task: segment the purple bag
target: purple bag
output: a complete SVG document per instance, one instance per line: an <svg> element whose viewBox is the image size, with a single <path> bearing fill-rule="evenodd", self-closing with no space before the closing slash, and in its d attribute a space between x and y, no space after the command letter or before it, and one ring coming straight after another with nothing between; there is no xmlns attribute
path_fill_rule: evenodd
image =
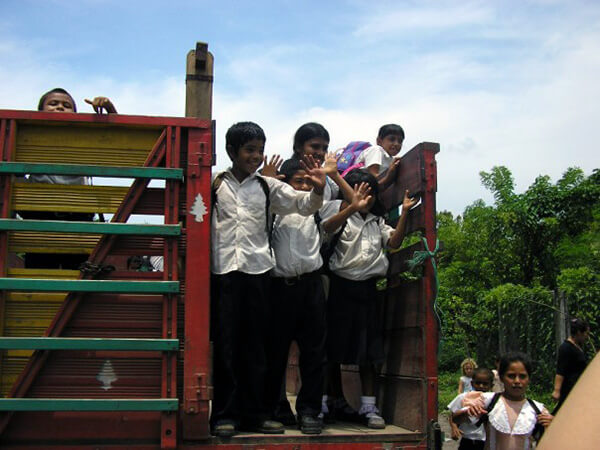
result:
<svg viewBox="0 0 600 450"><path fill-rule="evenodd" d="M352 141L344 148L340 156L337 161L338 170L343 176L349 171L355 168L364 166L364 164L355 164L356 159L363 151L371 146L370 142L362 141Z"/></svg>

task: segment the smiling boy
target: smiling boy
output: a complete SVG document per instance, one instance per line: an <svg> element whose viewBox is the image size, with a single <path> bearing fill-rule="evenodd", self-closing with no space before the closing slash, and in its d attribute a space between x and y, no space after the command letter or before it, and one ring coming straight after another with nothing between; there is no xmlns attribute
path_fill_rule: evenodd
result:
<svg viewBox="0 0 600 450"><path fill-rule="evenodd" d="M306 175L314 188L308 192L296 191L291 186L276 179L258 175L256 171L264 161L265 133L256 123L242 122L233 125L226 133L226 150L232 162L232 167L216 176L212 188L211 261L212 280L211 305L211 335L214 345L213 375L214 397L212 406L211 425L213 434L223 437L234 435L238 428L266 433L283 433L283 424L268 419L268 411L265 404L266 348L267 333L270 326L270 312L268 304L269 272L276 264L270 242L272 214L284 215L294 213L310 216L322 205L325 177L322 171L306 168Z"/></svg>

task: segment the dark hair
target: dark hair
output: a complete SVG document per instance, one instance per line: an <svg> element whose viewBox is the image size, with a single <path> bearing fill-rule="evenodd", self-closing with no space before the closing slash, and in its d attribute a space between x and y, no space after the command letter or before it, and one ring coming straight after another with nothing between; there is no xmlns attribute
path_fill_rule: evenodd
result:
<svg viewBox="0 0 600 450"><path fill-rule="evenodd" d="M370 211L373 215L382 216L385 214L385 209L378 199L379 189L377 179L371 174L365 170L359 168L350 171L344 178L348 184L352 187L364 182L368 184L371 189L369 194L375 198L375 201Z"/></svg>
<svg viewBox="0 0 600 450"><path fill-rule="evenodd" d="M479 375L483 375L487 377L489 382L493 383L494 378L494 374L493 373L489 368L481 367L477 367L476 369L475 367L473 374L472 379L476 379L474 378Z"/></svg>
<svg viewBox="0 0 600 450"><path fill-rule="evenodd" d="M322 138L328 142L330 141L330 137L328 132L321 124L313 122L309 122L299 127L294 136L294 140L293 147L294 153L299 153L301 150L305 142L311 139L316 138Z"/></svg>
<svg viewBox="0 0 600 450"><path fill-rule="evenodd" d="M405 135L404 131L400 125L394 124L386 124L379 129L378 136L379 139L383 139L387 136L392 135L396 135L400 136L403 141L405 139Z"/></svg>
<svg viewBox="0 0 600 450"><path fill-rule="evenodd" d="M578 318L572 318L570 321L570 336L574 336L578 333L582 333L590 329L589 323L584 319Z"/></svg>
<svg viewBox="0 0 600 450"><path fill-rule="evenodd" d="M43 94L39 101L38 106L38 111L43 111L44 105L45 102L48 96L54 93L58 93L63 94L69 96L73 104L73 111L77 113L76 105L74 100L72 96L65 90L61 88L55 88Z"/></svg>
<svg viewBox="0 0 600 450"><path fill-rule="evenodd" d="M509 366L514 362L521 362L524 366L528 374L531 376L532 372L532 363L530 358L525 354L521 352L512 352L506 354L501 357L498 370L500 378L504 376L507 371Z"/></svg>
<svg viewBox="0 0 600 450"><path fill-rule="evenodd" d="M283 181L288 182L294 175L294 174L300 170L303 170L299 159L292 158L292 159L285 160L280 169L280 173L284 175L285 177Z"/></svg>
<svg viewBox="0 0 600 450"><path fill-rule="evenodd" d="M262 140L264 142L266 141L266 137L262 128L254 122L238 122L231 126L226 133L226 147L231 149L234 155L237 155L239 149L248 142L254 139Z"/></svg>

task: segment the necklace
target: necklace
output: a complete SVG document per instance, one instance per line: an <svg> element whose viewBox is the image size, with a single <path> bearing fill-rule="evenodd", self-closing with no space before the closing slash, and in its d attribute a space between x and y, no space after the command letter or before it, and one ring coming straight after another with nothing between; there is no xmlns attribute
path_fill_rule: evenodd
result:
<svg viewBox="0 0 600 450"><path fill-rule="evenodd" d="M583 352L582 348L571 338L573 337L569 337L566 339L578 349L582 352Z"/></svg>

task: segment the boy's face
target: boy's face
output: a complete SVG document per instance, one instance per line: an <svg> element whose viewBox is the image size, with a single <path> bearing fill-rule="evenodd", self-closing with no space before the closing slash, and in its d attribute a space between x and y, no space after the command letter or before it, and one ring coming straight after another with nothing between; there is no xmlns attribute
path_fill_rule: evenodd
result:
<svg viewBox="0 0 600 450"><path fill-rule="evenodd" d="M48 95L45 100L43 106L43 111L54 112L75 112L72 98L68 95L63 93L55 92Z"/></svg>
<svg viewBox="0 0 600 450"><path fill-rule="evenodd" d="M478 373L472 380L472 385L475 391L486 392L490 390L492 386L492 381L483 373Z"/></svg>
<svg viewBox="0 0 600 450"><path fill-rule="evenodd" d="M306 173L304 170L299 170L288 180L288 184L292 186L295 190L302 191L312 191L312 185L307 182Z"/></svg>
<svg viewBox="0 0 600 450"><path fill-rule="evenodd" d="M386 136L382 139L377 137L377 144L383 148L388 154L392 156L396 156L400 151L402 147L403 141L402 137L399 135L395 135L391 134Z"/></svg>
<svg viewBox="0 0 600 450"><path fill-rule="evenodd" d="M328 149L329 143L328 141L322 138L317 137L307 140L304 144L302 148L302 152L300 156L311 155L320 166L323 164Z"/></svg>
<svg viewBox="0 0 600 450"><path fill-rule="evenodd" d="M258 139L254 139L247 142L240 147L236 155L234 154L232 149L228 149L228 153L233 163L233 169L238 171L242 175L247 176L252 174L257 171L263 161L265 141Z"/></svg>

